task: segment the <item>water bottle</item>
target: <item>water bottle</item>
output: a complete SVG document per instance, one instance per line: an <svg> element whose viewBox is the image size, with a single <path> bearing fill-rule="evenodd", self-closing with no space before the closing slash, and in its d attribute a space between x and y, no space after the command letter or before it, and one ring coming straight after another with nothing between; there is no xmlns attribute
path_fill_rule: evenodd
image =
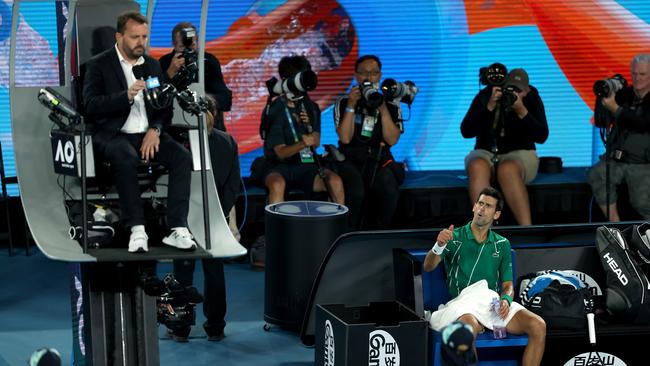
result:
<svg viewBox="0 0 650 366"><path fill-rule="evenodd" d="M503 320L499 315L500 309L500 304L501 302L499 298L495 297L491 303L492 310L494 313L496 319L497 319L493 325L493 337L496 339L501 339L506 338L507 335L506 326Z"/></svg>

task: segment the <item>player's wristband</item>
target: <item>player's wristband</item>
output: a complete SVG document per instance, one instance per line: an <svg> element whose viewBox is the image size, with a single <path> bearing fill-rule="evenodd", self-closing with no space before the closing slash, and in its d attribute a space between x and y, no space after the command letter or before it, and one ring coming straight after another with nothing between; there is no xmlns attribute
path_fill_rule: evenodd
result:
<svg viewBox="0 0 650 366"><path fill-rule="evenodd" d="M443 245L443 247L439 246L438 242L436 242L434 246L431 248L431 252L436 255L440 256L444 251L445 249Z"/></svg>
<svg viewBox="0 0 650 366"><path fill-rule="evenodd" d="M509 306L512 304L513 299L510 295L506 294L502 294L500 298L501 300L505 300L507 301Z"/></svg>
<svg viewBox="0 0 650 366"><path fill-rule="evenodd" d="M350 107L346 107L345 110L346 111L344 112L355 113L355 109Z"/></svg>

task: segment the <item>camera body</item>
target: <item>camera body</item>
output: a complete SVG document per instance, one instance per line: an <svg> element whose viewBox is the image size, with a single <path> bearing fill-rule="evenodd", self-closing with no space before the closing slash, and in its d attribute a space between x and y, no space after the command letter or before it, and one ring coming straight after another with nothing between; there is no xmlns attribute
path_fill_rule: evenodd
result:
<svg viewBox="0 0 650 366"><path fill-rule="evenodd" d="M292 94L298 96L302 95L316 88L318 83L318 78L316 73L311 70L305 70L290 76L282 80L278 80L275 76L265 82L269 93L272 96L276 96L286 94Z"/></svg>
<svg viewBox="0 0 650 366"><path fill-rule="evenodd" d="M196 32L193 27L189 27L181 29L181 34L182 42L184 46L183 56L185 60L185 64L188 65L197 62L198 58L196 50L192 46L194 42L196 36Z"/></svg>
<svg viewBox="0 0 650 366"><path fill-rule="evenodd" d="M500 99L499 98L499 102L501 106L504 110L512 107L517 100L517 91L514 87L510 86L505 86L502 90L502 95Z"/></svg>
<svg viewBox="0 0 650 366"><path fill-rule="evenodd" d="M491 87L495 87L496 86L500 87L504 85L508 72L506 66L500 63L496 62L487 67L483 67L479 69L479 82L483 85Z"/></svg>
<svg viewBox="0 0 650 366"><path fill-rule="evenodd" d="M198 55L196 50L190 46L194 43L194 39L196 36L196 31L190 27L181 29L181 36L184 47L182 55L185 61L185 64L178 71L170 81L170 82L176 89L181 91L187 89L191 83L198 80Z"/></svg>
<svg viewBox="0 0 650 366"><path fill-rule="evenodd" d="M203 301L202 297L194 287L184 287L176 280L172 274L167 274L163 280L165 286L164 293L157 298L157 320L159 324L164 324L169 329L173 331L179 331L188 329L195 324L196 317L195 306Z"/></svg>
<svg viewBox="0 0 650 366"><path fill-rule="evenodd" d="M403 82L399 82L394 79L388 78L383 81L381 85L381 89L385 98L388 100L395 100L406 104L410 106L419 90L415 83L409 80Z"/></svg>
<svg viewBox="0 0 650 366"><path fill-rule="evenodd" d="M627 82L624 77L620 74L616 74L610 78L596 81L593 87L594 94L599 98L608 97L627 87Z"/></svg>
<svg viewBox="0 0 650 366"><path fill-rule="evenodd" d="M362 97L365 102L366 106L371 109L375 109L379 107L384 101L384 97L371 81L365 80L359 86Z"/></svg>

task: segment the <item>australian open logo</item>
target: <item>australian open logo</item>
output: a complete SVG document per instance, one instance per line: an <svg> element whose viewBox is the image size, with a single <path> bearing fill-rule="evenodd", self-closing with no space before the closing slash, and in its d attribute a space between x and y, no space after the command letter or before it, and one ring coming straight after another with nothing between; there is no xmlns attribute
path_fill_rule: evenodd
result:
<svg viewBox="0 0 650 366"><path fill-rule="evenodd" d="M566 362L563 366L581 366L596 365L619 366L627 366L625 362L616 356L608 353L602 352L587 352L575 356Z"/></svg>
<svg viewBox="0 0 650 366"><path fill-rule="evenodd" d="M392 336L388 332L381 330L375 330L369 334L369 351L368 366L382 366L386 365L395 366L400 366L400 359L399 346Z"/></svg>
<svg viewBox="0 0 650 366"><path fill-rule="evenodd" d="M54 160L60 163L62 167L69 168L74 168L74 165L73 165L75 149L72 141L68 141L58 140L55 156Z"/></svg>
<svg viewBox="0 0 650 366"><path fill-rule="evenodd" d="M324 359L323 366L334 366L335 362L335 342L332 325L329 319L325 321L324 346Z"/></svg>

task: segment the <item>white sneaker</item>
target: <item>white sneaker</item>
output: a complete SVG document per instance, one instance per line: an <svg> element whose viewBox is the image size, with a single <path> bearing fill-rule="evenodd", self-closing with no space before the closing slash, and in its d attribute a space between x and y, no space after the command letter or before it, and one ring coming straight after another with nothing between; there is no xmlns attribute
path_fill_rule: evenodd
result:
<svg viewBox="0 0 650 366"><path fill-rule="evenodd" d="M197 247L197 245L188 229L184 227L174 228L170 234L162 240L163 243L176 248L186 250L195 250Z"/></svg>
<svg viewBox="0 0 650 366"><path fill-rule="evenodd" d="M144 230L136 230L131 232L130 237L128 251L131 253L144 253L148 251L148 236Z"/></svg>

